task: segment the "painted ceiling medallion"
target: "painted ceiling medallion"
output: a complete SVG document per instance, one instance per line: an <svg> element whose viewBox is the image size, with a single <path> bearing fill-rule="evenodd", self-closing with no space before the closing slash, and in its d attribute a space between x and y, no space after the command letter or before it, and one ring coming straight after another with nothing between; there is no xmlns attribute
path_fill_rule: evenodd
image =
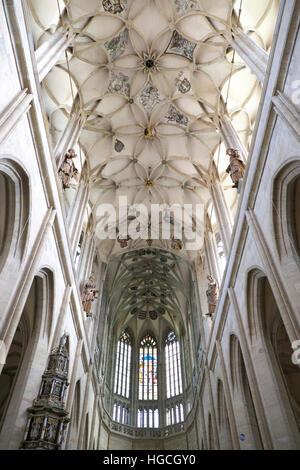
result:
<svg viewBox="0 0 300 470"><path fill-rule="evenodd" d="M189 92L191 88L191 84L187 77L185 77L183 72L181 70L178 75L175 81L176 86L178 90L179 91L184 94Z"/></svg>
<svg viewBox="0 0 300 470"><path fill-rule="evenodd" d="M168 123L169 121L169 123L173 122L178 125L181 125L186 127L188 125L189 119L182 113L178 111L175 107L176 106L171 105L165 117Z"/></svg>
<svg viewBox="0 0 300 470"><path fill-rule="evenodd" d="M104 10L111 13L115 14L120 13L124 10L124 8L123 4L126 3L126 0L123 0L123 2L120 0L103 0L102 2Z"/></svg>
<svg viewBox="0 0 300 470"><path fill-rule="evenodd" d="M104 45L106 48L110 58L112 62L116 59L124 52L126 47L128 43L128 30L124 29L119 35L114 38L110 40L105 42Z"/></svg>
<svg viewBox="0 0 300 470"><path fill-rule="evenodd" d="M166 51L166 53L171 53L180 55L185 57L191 61L193 60L193 55L196 44L191 42L186 39L175 30L172 37L169 45Z"/></svg>
<svg viewBox="0 0 300 470"><path fill-rule="evenodd" d="M110 82L108 88L108 92L111 93L118 93L127 96L128 98L130 94L130 90L129 77L121 72L119 73L112 72Z"/></svg>
<svg viewBox="0 0 300 470"><path fill-rule="evenodd" d="M163 99L162 95L159 92L157 88L150 83L142 90L137 99L138 103L149 113L151 113L156 105L162 101Z"/></svg>
<svg viewBox="0 0 300 470"><path fill-rule="evenodd" d="M157 72L157 57L155 53L153 53L150 55L145 53L143 54L143 58L144 59L140 60L141 65L143 68L144 72L148 73Z"/></svg>
<svg viewBox="0 0 300 470"><path fill-rule="evenodd" d="M118 139L116 139L114 147L115 151L119 153L123 150L125 146L123 142Z"/></svg>
<svg viewBox="0 0 300 470"><path fill-rule="evenodd" d="M189 12L189 11L196 10L200 11L201 9L199 3L199 1L195 0L175 0L174 2L176 6L176 11L181 14L185 14Z"/></svg>
<svg viewBox="0 0 300 470"><path fill-rule="evenodd" d="M151 126L147 126L144 131L144 135L145 139L153 139L156 135L156 131L154 127L150 125Z"/></svg>
<svg viewBox="0 0 300 470"><path fill-rule="evenodd" d="M150 179L146 179L144 183L145 187L150 188L152 188L154 185L154 181Z"/></svg>

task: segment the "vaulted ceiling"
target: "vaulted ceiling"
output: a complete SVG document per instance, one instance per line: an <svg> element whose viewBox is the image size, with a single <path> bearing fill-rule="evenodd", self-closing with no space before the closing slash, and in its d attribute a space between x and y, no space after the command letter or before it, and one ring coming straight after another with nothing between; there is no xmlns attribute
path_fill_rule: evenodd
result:
<svg viewBox="0 0 300 470"><path fill-rule="evenodd" d="M223 115L231 112L246 147L249 145L259 98L260 86L256 78L239 59L232 65L227 40L233 21L238 22L233 0L74 0L64 1L31 0L33 33L36 48L64 24L75 37L71 47L43 81L44 99L54 145L73 111L84 117L85 123L79 139L77 166L81 168L85 160L88 166L90 190L90 206L95 218L96 235L103 231L105 225L98 208L104 203L112 203L118 209L119 196L127 196L128 206L143 202L148 208L152 204L198 204L209 205L212 169L221 140L217 129ZM101 258L106 261L120 255L124 251L152 247L168 250L192 260L202 247L200 241L196 251L185 251L185 238L182 245L168 240L131 240L122 246L117 240L98 240ZM250 12L248 17L258 29L268 13L267 2L245 1ZM217 164L223 184L231 187L224 171L229 161L219 155ZM193 212L192 221L201 236L204 228L204 217ZM268 31L265 35L256 33L256 40L267 49ZM228 192L229 203L235 203L237 195L233 189ZM116 225L120 226L124 221L117 219ZM233 80L229 91L228 80ZM64 19L58 23L59 14ZM147 231L149 220L143 228ZM234 79L240 73L239 80Z"/></svg>
<svg viewBox="0 0 300 470"><path fill-rule="evenodd" d="M191 308L191 291L192 287L190 266L188 262L170 252L153 248L146 248L125 253L111 261L108 267L105 285L108 296L107 312L112 316L112 326L118 334L123 328L127 326L138 335L140 331L144 332L148 328L160 338L160 328L173 329L178 334L183 332L184 326L187 322L186 316Z"/></svg>

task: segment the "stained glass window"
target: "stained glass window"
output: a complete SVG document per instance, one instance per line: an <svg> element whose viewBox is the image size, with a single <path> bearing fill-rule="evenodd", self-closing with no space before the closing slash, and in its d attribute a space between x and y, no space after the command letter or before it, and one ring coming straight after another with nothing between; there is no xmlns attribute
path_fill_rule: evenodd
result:
<svg viewBox="0 0 300 470"><path fill-rule="evenodd" d="M125 329L122 333L119 339L117 347L117 351L115 372L114 393L124 397L129 398L130 386L130 377L131 355L131 340L129 334Z"/></svg>
<svg viewBox="0 0 300 470"><path fill-rule="evenodd" d="M157 370L157 349L156 342L151 336L147 334L142 340L140 344L139 355L139 400L158 400Z"/></svg>
<svg viewBox="0 0 300 470"><path fill-rule="evenodd" d="M165 348L166 379L166 386L167 398L173 397L179 395L183 393L182 386L182 375L181 371L180 350L180 346L178 341L174 332L173 331L168 334L166 341Z"/></svg>

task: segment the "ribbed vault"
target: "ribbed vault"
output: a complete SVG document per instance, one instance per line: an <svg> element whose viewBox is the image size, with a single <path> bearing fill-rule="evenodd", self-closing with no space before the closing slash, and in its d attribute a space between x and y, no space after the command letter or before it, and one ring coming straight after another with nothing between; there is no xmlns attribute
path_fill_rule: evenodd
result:
<svg viewBox="0 0 300 470"><path fill-rule="evenodd" d="M106 228L98 208L104 203L112 203L118 210L119 196L127 196L128 207L141 202L148 207L152 204L193 204L203 204L206 209L211 201L211 186L215 177L214 166L218 169L230 205L236 204L237 196L225 171L228 161L221 146L220 123L225 115L231 118L245 147L249 148L261 87L256 77L236 55L234 64L228 42L232 26L242 21L253 32L253 39L267 50L272 36L272 26L268 25L269 19L274 14L272 4L262 6L262 2L245 0L241 4L244 8L239 12L239 3L232 0L101 0L75 0L50 2L31 0L34 39L37 47L63 27L75 38L66 53L43 81L45 104L54 143L58 140L71 116L75 114L84 123L79 140L77 167L81 169L86 159L89 169L90 203L94 216L97 235ZM185 251L185 235L182 246L169 240L155 240L147 245L146 240L131 240L123 245L114 240L98 240L101 257L105 262L127 250L137 250L149 246L179 252L189 260L203 248L200 241L196 251ZM200 216L193 211L191 225L202 235L205 215ZM117 217L115 225L119 227L125 222Z"/></svg>

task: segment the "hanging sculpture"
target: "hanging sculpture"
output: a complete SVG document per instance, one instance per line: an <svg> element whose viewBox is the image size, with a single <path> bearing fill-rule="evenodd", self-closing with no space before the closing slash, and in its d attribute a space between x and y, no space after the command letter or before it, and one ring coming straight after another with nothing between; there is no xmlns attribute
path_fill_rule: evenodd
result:
<svg viewBox="0 0 300 470"><path fill-rule="evenodd" d="M208 288L206 292L207 297L208 307L209 310L207 315L211 317L215 312L217 302L218 298L218 286L216 280L210 275L208 275L207 278L209 282L208 284Z"/></svg>
<svg viewBox="0 0 300 470"><path fill-rule="evenodd" d="M87 318L92 316L92 315L91 311L94 300L98 298L98 290L96 290L94 280L95 282L95 278L92 274L84 284L84 288L82 296L82 301L83 309L86 313Z"/></svg>
<svg viewBox="0 0 300 470"><path fill-rule="evenodd" d="M74 150L73 149L69 149L65 156L64 160L60 168L58 173L62 182L63 186L63 189L67 189L70 188L70 182L72 178L78 174L78 171L74 164L73 160L78 155L76 155Z"/></svg>
<svg viewBox="0 0 300 470"><path fill-rule="evenodd" d="M228 148L226 154L230 156L230 163L226 170L227 173L229 173L233 183L234 183L233 188L238 188L239 184L239 181L244 177L245 169L245 165L241 158L240 157L240 153L238 149Z"/></svg>
<svg viewBox="0 0 300 470"><path fill-rule="evenodd" d="M29 415L25 432L24 439L21 445L21 449L44 450L59 450L62 448L66 432L66 428L69 421L68 413L65 409L65 393L68 386L68 376L69 354L68 336L63 335L57 348L53 349L50 354L47 368L43 375L40 390L38 396L34 401L32 407L27 410Z"/></svg>

